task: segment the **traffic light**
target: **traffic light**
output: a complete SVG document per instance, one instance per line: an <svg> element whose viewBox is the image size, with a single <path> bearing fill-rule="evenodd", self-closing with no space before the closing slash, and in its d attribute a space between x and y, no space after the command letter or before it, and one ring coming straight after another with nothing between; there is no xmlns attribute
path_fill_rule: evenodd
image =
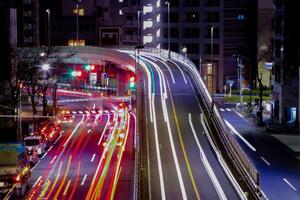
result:
<svg viewBox="0 0 300 200"><path fill-rule="evenodd" d="M129 83L129 88L131 89L135 89L136 87L135 78L133 75L131 78L130 76Z"/></svg>
<svg viewBox="0 0 300 200"><path fill-rule="evenodd" d="M84 69L87 71L94 70L95 68L95 66L93 65L84 65Z"/></svg>
<svg viewBox="0 0 300 200"><path fill-rule="evenodd" d="M82 74L82 72L80 71L72 71L71 74L73 77L80 77Z"/></svg>

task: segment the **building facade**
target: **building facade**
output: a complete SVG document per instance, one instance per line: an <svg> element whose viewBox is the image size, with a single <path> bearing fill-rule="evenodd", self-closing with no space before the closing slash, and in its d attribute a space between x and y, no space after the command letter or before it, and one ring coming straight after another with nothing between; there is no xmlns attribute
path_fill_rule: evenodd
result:
<svg viewBox="0 0 300 200"><path fill-rule="evenodd" d="M168 49L168 41L170 35L170 50L184 54L181 50L186 50L189 58L198 66L203 79L207 85L209 90L217 92L222 90L226 80L233 79L237 84L237 66L233 54L242 54L250 60L256 62L256 17L257 1L247 0L205 0L201 1L197 0L187 0L183 1L173 0L169 0L169 13L168 10L168 3L161 0L143 0L143 28L142 32L144 45L151 47ZM250 70L244 70L249 80L249 73ZM167 32L170 27L170 34ZM244 51L240 51L243 47Z"/></svg>
<svg viewBox="0 0 300 200"><path fill-rule="evenodd" d="M275 8L275 25L274 58L273 76L274 78L273 92L274 106L274 117L279 120L279 122L299 122L299 109L300 105L299 96L299 72L300 50L300 40L299 38L300 32L298 28L296 28L300 19L300 12L299 10L300 2L294 1L274 0Z"/></svg>
<svg viewBox="0 0 300 200"><path fill-rule="evenodd" d="M72 46L81 45L105 46L118 45L137 45L137 30L138 26L137 19L137 11L139 8L139 1L133 0L126 0L122 1L112 0L98 0L94 1L82 0L56 0L56 3L50 4L44 7L44 8L48 7L51 12L51 32L51 40L53 45L67 45ZM44 26L44 30L47 30L47 25L45 22Z"/></svg>

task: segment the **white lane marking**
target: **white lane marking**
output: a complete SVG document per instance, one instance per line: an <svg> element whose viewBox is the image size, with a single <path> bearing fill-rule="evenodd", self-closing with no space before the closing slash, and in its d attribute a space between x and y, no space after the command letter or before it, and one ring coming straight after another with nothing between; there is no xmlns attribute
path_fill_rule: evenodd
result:
<svg viewBox="0 0 300 200"><path fill-rule="evenodd" d="M174 76L169 66L170 65L168 65L164 62L161 60L161 58L154 55L149 56L145 55L142 56L152 59L156 61L159 61L161 63L166 67L170 74L171 75L172 83L175 84L175 81ZM157 58L158 59L154 59L153 57Z"/></svg>
<svg viewBox="0 0 300 200"><path fill-rule="evenodd" d="M52 146L46 151L48 152L54 147Z"/></svg>
<svg viewBox="0 0 300 200"><path fill-rule="evenodd" d="M226 108L226 110L230 112L232 110L230 108Z"/></svg>
<svg viewBox="0 0 300 200"><path fill-rule="evenodd" d="M83 186L87 177L87 174L85 174L81 183L81 186Z"/></svg>
<svg viewBox="0 0 300 200"><path fill-rule="evenodd" d="M297 189L285 178L282 179L295 191L297 191Z"/></svg>
<svg viewBox="0 0 300 200"><path fill-rule="evenodd" d="M223 112L226 111L222 108L218 109Z"/></svg>
<svg viewBox="0 0 300 200"><path fill-rule="evenodd" d="M160 152L160 150L158 138L158 133L157 129L156 116L154 100L154 93L153 95L151 108L153 109L153 116L154 132L155 140L156 152L158 164L159 177L160 183L161 194L161 198L164 200L166 199L164 183L162 167L161 157Z"/></svg>
<svg viewBox="0 0 300 200"><path fill-rule="evenodd" d="M91 162L93 162L95 158L96 154L94 153L91 159Z"/></svg>
<svg viewBox="0 0 300 200"><path fill-rule="evenodd" d="M260 158L269 166L270 166L270 164L265 158L261 156Z"/></svg>
<svg viewBox="0 0 300 200"><path fill-rule="evenodd" d="M35 187L42 177L43 176L39 176L37 180L35 182L32 187L33 189Z"/></svg>
<svg viewBox="0 0 300 200"><path fill-rule="evenodd" d="M179 70L180 71L183 78L185 82L185 84L187 84L187 80L185 75L183 71L179 65L175 62L170 59L168 60L175 65Z"/></svg>
<svg viewBox="0 0 300 200"><path fill-rule="evenodd" d="M101 136L100 137L97 145L100 146L101 142L106 130L110 120L110 115L108 115L108 120L107 121L104 129Z"/></svg>
<svg viewBox="0 0 300 200"><path fill-rule="evenodd" d="M31 172L37 167L40 162L40 160L34 165L35 166L30 169Z"/></svg>
<svg viewBox="0 0 300 200"><path fill-rule="evenodd" d="M53 143L56 144L58 140L63 136L61 135L56 139L57 140Z"/></svg>
<svg viewBox="0 0 300 200"><path fill-rule="evenodd" d="M254 147L242 136L240 134L228 121L224 119L224 120L226 124L231 130L231 131L241 139L252 151L256 151L255 147Z"/></svg>
<svg viewBox="0 0 300 200"><path fill-rule="evenodd" d="M42 159L47 155L48 151L45 153L44 154L41 159Z"/></svg>
<svg viewBox="0 0 300 200"><path fill-rule="evenodd" d="M239 117L244 118L246 118L244 116L237 111L234 111Z"/></svg>
<svg viewBox="0 0 300 200"><path fill-rule="evenodd" d="M165 121L167 124L169 139L171 146L172 153L178 178L182 195L182 198L186 200L187 198L186 192L179 164L174 143L173 136L170 125L169 117L167 108L166 103L166 96L160 95L161 97L161 102L165 118ZM166 81L163 73L161 69L157 66L153 65L156 69L158 72L159 77L160 81L160 90L162 93L162 83L161 83L163 80L163 84L166 85ZM168 88L171 95L171 91L168 84ZM165 92L167 92L166 90Z"/></svg>
<svg viewBox="0 0 300 200"><path fill-rule="evenodd" d="M202 148L199 141L197 136L193 125L191 113L188 114L189 119L189 123L195 140L200 152L200 157L203 162L203 163L210 178L216 190L218 195L221 200L227 200L227 198L216 176Z"/></svg>
<svg viewBox="0 0 300 200"><path fill-rule="evenodd" d="M51 160L50 164L52 164L57 157L57 156L56 154L52 160Z"/></svg>

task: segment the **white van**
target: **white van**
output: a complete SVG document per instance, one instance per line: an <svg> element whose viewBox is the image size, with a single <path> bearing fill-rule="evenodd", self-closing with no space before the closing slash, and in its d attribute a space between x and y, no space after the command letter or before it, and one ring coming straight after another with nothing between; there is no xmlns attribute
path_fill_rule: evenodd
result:
<svg viewBox="0 0 300 200"><path fill-rule="evenodd" d="M33 151L36 151L39 156L43 155L45 152L45 146L46 146L41 137L39 136L29 136L24 138L25 146L26 148L29 153L29 155L33 153Z"/></svg>

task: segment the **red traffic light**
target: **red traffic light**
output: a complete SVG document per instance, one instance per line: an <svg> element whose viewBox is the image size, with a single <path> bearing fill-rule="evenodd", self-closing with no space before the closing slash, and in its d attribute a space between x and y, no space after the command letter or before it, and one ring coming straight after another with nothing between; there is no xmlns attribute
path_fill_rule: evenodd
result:
<svg viewBox="0 0 300 200"><path fill-rule="evenodd" d="M131 77L130 77L129 81L131 82L135 82L135 77L133 76Z"/></svg>

